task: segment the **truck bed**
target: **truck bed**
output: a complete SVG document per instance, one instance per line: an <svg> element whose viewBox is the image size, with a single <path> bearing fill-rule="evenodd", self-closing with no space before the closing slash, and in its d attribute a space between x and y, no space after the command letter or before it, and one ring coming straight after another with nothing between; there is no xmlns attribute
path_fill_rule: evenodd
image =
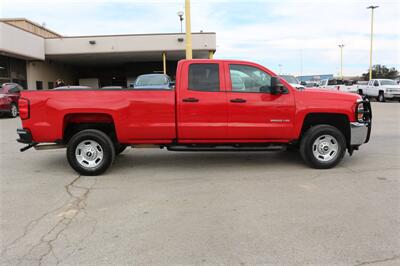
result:
<svg viewBox="0 0 400 266"><path fill-rule="evenodd" d="M175 117L175 90L135 90L131 89L121 90L70 90L44 91L22 91L21 98L28 97L31 105L30 119L25 121L25 128L35 128L34 137L37 142L52 142L56 139L62 139L65 127L68 123L81 122L88 118L87 113L91 114L89 119L98 123L107 122L113 122L118 140L122 143L131 143L137 140L153 140L154 143L167 143L176 138Z"/></svg>

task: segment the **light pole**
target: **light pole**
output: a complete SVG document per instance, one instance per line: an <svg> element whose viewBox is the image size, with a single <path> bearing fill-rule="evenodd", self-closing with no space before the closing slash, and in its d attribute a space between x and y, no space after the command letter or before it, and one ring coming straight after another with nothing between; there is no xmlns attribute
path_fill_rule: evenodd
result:
<svg viewBox="0 0 400 266"><path fill-rule="evenodd" d="M183 31L183 26L182 26L184 18L183 19L184 12L182 11L178 11L177 14L179 16L180 22L180 33L184 32Z"/></svg>
<svg viewBox="0 0 400 266"><path fill-rule="evenodd" d="M301 49L300 52L300 76L302 76L303 72L303 49Z"/></svg>
<svg viewBox="0 0 400 266"><path fill-rule="evenodd" d="M369 80L373 79L372 78L372 59L373 41L373 32L374 14L374 9L378 8L380 6L370 6L366 8L369 9L371 9L371 28L370 45L370 59L369 76Z"/></svg>
<svg viewBox="0 0 400 266"><path fill-rule="evenodd" d="M341 56L340 63L340 74L342 81L343 79L343 52L344 44L339 44L341 45L338 45L340 49L340 58Z"/></svg>
<svg viewBox="0 0 400 266"><path fill-rule="evenodd" d="M191 26L190 7L190 0L185 0L185 8L186 22L185 26L186 34L186 59L192 59L192 45L191 30Z"/></svg>
<svg viewBox="0 0 400 266"><path fill-rule="evenodd" d="M283 66L282 64L278 64L279 70L279 74L282 74L282 70Z"/></svg>

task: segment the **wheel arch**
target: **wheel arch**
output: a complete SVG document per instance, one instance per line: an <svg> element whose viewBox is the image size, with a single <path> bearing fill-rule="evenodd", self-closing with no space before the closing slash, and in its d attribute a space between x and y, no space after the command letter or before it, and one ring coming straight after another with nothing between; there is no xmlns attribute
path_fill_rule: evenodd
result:
<svg viewBox="0 0 400 266"><path fill-rule="evenodd" d="M308 113L304 118L301 130L300 136L300 140L307 130L314 126L324 124L333 126L340 130L346 139L346 144L348 148L350 145L350 139L351 135L350 130L350 120L346 114L336 113Z"/></svg>
<svg viewBox="0 0 400 266"><path fill-rule="evenodd" d="M108 135L114 141L118 140L115 128L114 118L109 114L105 113L70 113L63 116L63 133L62 137L64 142L67 143L72 136L80 131L88 129L96 129L101 131Z"/></svg>

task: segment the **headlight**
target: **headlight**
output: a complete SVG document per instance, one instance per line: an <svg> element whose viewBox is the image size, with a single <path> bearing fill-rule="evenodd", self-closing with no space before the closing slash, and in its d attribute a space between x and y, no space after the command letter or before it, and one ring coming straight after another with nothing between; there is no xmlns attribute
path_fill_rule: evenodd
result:
<svg viewBox="0 0 400 266"><path fill-rule="evenodd" d="M369 101L367 100L363 100L365 101L358 100L356 104L355 117L356 121L362 123L370 122L372 117L372 115Z"/></svg>
<svg viewBox="0 0 400 266"><path fill-rule="evenodd" d="M364 122L364 106L363 102L359 102L357 105L356 110L356 120L359 122Z"/></svg>

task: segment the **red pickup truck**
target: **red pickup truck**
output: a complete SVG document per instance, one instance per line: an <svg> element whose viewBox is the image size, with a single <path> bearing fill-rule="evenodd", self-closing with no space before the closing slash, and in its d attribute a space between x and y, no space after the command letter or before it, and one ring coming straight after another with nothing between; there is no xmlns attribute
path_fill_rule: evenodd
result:
<svg viewBox="0 0 400 266"><path fill-rule="evenodd" d="M29 144L20 151L34 147L38 149L60 148L65 147L68 161L72 168L82 175L99 175L110 167L116 155L123 151L127 146L138 148L149 145L175 151L252 151L283 150L289 147L299 148L304 161L314 168L331 168L340 162L347 149L351 155L361 144L368 142L371 130L371 104L359 95L332 91L297 89L293 87L271 71L260 65L249 62L229 60L183 60L178 63L177 71L176 88L168 88L104 90L89 90L23 91L19 103L19 110L23 128L17 130L19 142Z"/></svg>

